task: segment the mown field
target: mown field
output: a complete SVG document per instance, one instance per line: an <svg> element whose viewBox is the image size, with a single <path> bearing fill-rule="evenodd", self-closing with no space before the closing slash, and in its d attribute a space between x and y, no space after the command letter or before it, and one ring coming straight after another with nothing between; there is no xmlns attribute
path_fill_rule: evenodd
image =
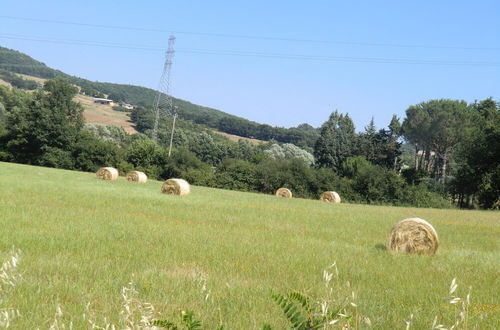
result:
<svg viewBox="0 0 500 330"><path fill-rule="evenodd" d="M496 329L500 323L500 212L447 210L373 206L349 204L333 205L310 200L296 199L287 200L266 195L193 187L191 195L180 197L160 194L161 182L151 181L143 185L129 183L122 177L116 182L98 181L93 174L4 163L0 164L0 260L4 260L12 246L23 250L19 268L23 279L0 307L16 307L22 315L11 325L15 329L48 328L58 303L62 306L65 320L72 320L77 330L86 326L82 318L87 302L97 318L105 316L113 322L118 319L121 306L120 289L131 281L135 282L141 300L153 303L161 319L174 319L181 309L192 309L208 329L215 327L221 315L228 329L259 329L265 322L280 330L288 325L280 310L271 298L271 293L285 293L296 290L318 298L324 294L323 269L336 261L339 271L339 292L346 291L341 286L348 281L355 292L359 313L370 320L374 329L403 329L410 314L416 312L413 326L417 329L430 328L435 315L445 324L453 324L455 308L445 300L451 279L458 278L458 296L464 296L471 285L472 303L469 310L469 329ZM440 236L441 245L435 257L394 255L383 249L392 225L401 219L414 216L424 218L433 224ZM204 300L197 277L205 277L214 302Z"/></svg>

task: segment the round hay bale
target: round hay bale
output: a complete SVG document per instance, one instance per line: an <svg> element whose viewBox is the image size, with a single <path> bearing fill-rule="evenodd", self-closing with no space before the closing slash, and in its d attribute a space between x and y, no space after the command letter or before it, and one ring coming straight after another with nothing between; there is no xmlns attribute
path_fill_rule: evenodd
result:
<svg viewBox="0 0 500 330"><path fill-rule="evenodd" d="M424 220L419 218L407 218L396 223L391 231L388 243L388 247L391 251L409 253L423 254L433 256L436 252L439 245L439 239L437 233L431 224Z"/></svg>
<svg viewBox="0 0 500 330"><path fill-rule="evenodd" d="M147 176L145 173L138 171L131 171L127 173L126 177L128 181L133 182L142 183L146 183L147 181Z"/></svg>
<svg viewBox="0 0 500 330"><path fill-rule="evenodd" d="M119 175L119 173L117 169L112 167L102 167L104 168L100 168L96 173L96 177L99 179L106 180L117 180Z"/></svg>
<svg viewBox="0 0 500 330"><path fill-rule="evenodd" d="M341 199L338 193L334 191L327 191L323 193L322 193L320 197L320 200L325 202L334 203L340 203L341 201Z"/></svg>
<svg viewBox="0 0 500 330"><path fill-rule="evenodd" d="M164 182L161 188L161 192L163 193L177 195L186 195L190 193L190 186L188 182L182 179L178 179L172 178L173 179L169 179Z"/></svg>
<svg viewBox="0 0 500 330"><path fill-rule="evenodd" d="M276 192L275 194L277 197L292 198L292 193L289 189L285 188L279 188Z"/></svg>

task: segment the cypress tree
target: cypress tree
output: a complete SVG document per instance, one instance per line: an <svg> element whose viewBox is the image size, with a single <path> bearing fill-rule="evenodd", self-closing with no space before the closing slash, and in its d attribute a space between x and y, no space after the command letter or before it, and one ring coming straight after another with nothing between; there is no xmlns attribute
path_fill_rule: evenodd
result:
<svg viewBox="0 0 500 330"><path fill-rule="evenodd" d="M352 146L355 135L354 125L351 119L348 115L339 114L338 111L334 111L326 122L322 126L320 136L315 145L314 155L316 159L316 163L318 167L326 167L338 170L340 169L344 160L352 154Z"/></svg>

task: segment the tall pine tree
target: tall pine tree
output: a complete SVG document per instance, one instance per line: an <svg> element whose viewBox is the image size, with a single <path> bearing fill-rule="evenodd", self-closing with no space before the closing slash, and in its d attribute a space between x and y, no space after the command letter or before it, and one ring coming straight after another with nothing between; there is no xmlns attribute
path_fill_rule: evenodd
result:
<svg viewBox="0 0 500 330"><path fill-rule="evenodd" d="M315 145L314 155L316 159L316 163L318 167L323 167L332 168L339 170L346 158L352 155L352 149L355 136L355 129L351 118L347 115L340 114L336 111L331 114L329 118L322 126L320 136Z"/></svg>

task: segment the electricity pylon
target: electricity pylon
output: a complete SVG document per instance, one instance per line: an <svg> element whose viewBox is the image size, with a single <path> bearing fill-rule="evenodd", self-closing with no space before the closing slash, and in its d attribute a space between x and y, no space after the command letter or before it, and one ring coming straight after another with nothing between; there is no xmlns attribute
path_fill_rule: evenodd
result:
<svg viewBox="0 0 500 330"><path fill-rule="evenodd" d="M163 72L161 76L160 81L154 103L154 107L155 119L153 131L153 140L157 143L158 135L158 127L160 116L160 112L162 109L166 111L166 113L172 116L173 120L168 155L170 158L171 153L176 119L177 113L173 106L173 101L170 92L170 79L172 63L174 52L174 44L176 39L175 36L171 35L168 40L168 48L165 56L165 60Z"/></svg>

